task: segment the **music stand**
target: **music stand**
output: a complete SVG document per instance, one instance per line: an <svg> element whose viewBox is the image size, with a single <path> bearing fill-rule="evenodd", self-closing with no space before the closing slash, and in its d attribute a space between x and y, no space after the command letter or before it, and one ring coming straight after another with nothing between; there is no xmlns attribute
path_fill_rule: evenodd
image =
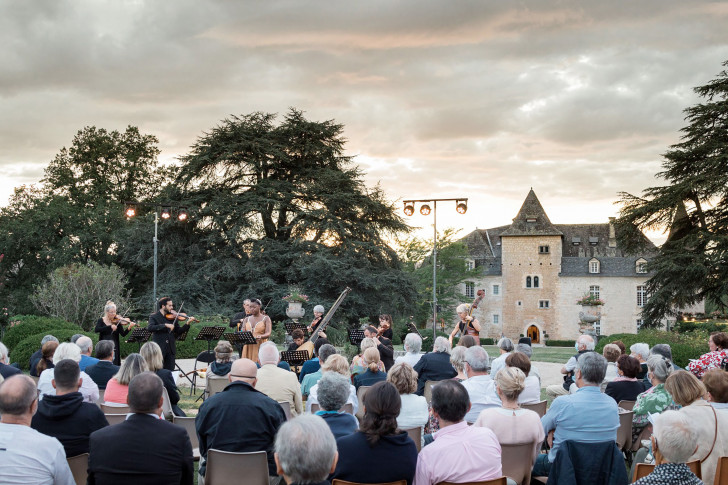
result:
<svg viewBox="0 0 728 485"><path fill-rule="evenodd" d="M298 375L300 372L300 368L309 358L309 352L306 350L301 351L298 350L294 351L285 351L281 352L280 356L280 360L288 363L296 372Z"/></svg>
<svg viewBox="0 0 728 485"><path fill-rule="evenodd" d="M360 347L361 341L365 338L363 330L359 329L349 329L348 334L349 340L352 345L358 348Z"/></svg>
<svg viewBox="0 0 728 485"><path fill-rule="evenodd" d="M304 333L304 338L308 338L309 334L306 323L299 323L291 321L285 321L284 326L288 335L291 335L295 329L301 329Z"/></svg>
<svg viewBox="0 0 728 485"><path fill-rule="evenodd" d="M242 350L244 345L249 344L256 344L257 342L252 332L247 331L243 332L239 332L231 333L233 332L224 333L224 337L229 341L237 348L240 356L242 356Z"/></svg>
<svg viewBox="0 0 728 485"><path fill-rule="evenodd" d="M129 343L139 343L140 347L144 343L148 341L152 333L146 328L138 327L132 328L132 332L128 339L124 342Z"/></svg>
<svg viewBox="0 0 728 485"><path fill-rule="evenodd" d="M206 340L208 344L208 352L211 352L211 342L214 340L219 340L222 335L225 332L226 328L221 326L206 326L201 329L199 333L194 340Z"/></svg>

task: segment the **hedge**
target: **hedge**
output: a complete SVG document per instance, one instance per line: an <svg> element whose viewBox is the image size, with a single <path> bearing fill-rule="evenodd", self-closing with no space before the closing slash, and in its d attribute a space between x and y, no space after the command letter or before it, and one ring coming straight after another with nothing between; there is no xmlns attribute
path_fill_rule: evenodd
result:
<svg viewBox="0 0 728 485"><path fill-rule="evenodd" d="M646 329L636 334L617 334L601 337L595 350L601 353L605 345L617 340L621 340L625 345L628 351L630 346L636 343L646 343L651 347L657 343L669 344L671 348L674 362L680 367L684 367L688 364L690 359L694 359L698 358L703 354L709 352L708 340L709 332L697 331L684 333L670 332L660 330Z"/></svg>
<svg viewBox="0 0 728 485"><path fill-rule="evenodd" d="M550 340L546 340L545 346L557 347L574 347L574 346L576 342L575 340L553 340L549 339Z"/></svg>
<svg viewBox="0 0 728 485"><path fill-rule="evenodd" d="M16 345L10 351L10 358L11 362L17 362L23 370L29 370L29 362L30 356L40 348L40 342L43 337L50 333L46 331L32 335L24 339ZM75 334L82 334L90 337L95 343L98 339L98 335L91 332L82 332L76 325L76 329L71 330L67 329L50 332L53 335L61 342L70 342L71 337Z"/></svg>
<svg viewBox="0 0 728 485"><path fill-rule="evenodd" d="M82 329L77 325L59 318L46 317L31 315L18 315L10 318L10 322L20 322L6 330L3 342L10 351L23 340L32 335L43 333L36 343L38 346L43 336L50 334L56 335L54 332L61 330L76 330L75 334L82 332Z"/></svg>

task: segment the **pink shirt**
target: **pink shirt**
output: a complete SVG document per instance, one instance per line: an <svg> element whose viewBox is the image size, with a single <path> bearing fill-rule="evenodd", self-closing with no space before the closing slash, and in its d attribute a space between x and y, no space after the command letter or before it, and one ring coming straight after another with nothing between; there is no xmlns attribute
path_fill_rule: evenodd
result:
<svg viewBox="0 0 728 485"><path fill-rule="evenodd" d="M127 405L128 385L123 385L119 384L115 377L108 381L106 389L104 395L104 402L118 403L119 404Z"/></svg>
<svg viewBox="0 0 728 485"><path fill-rule="evenodd" d="M495 434L490 429L482 427L468 426L466 422L462 422L442 428L434 434L434 442L422 449L418 456L414 485L433 485L443 481L459 483L490 480L502 476L501 457L501 449Z"/></svg>

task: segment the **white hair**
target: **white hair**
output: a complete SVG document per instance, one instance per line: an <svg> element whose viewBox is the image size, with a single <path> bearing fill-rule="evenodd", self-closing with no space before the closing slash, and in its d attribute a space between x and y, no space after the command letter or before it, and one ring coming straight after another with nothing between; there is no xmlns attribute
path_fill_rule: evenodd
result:
<svg viewBox="0 0 728 485"><path fill-rule="evenodd" d="M281 470L296 483L315 483L325 480L328 476L334 461L337 451L336 441L328 425L320 416L306 414L297 417L284 423L280 428L275 439L275 449Z"/></svg>
<svg viewBox="0 0 728 485"><path fill-rule="evenodd" d="M607 367L607 361L605 357L595 352L587 352L580 355L577 360L576 367L581 372L582 378L586 383L593 385L599 385L604 379Z"/></svg>
<svg viewBox="0 0 728 485"><path fill-rule="evenodd" d="M514 349L513 343L510 338L504 337L499 340L498 345L499 348L507 352L512 352Z"/></svg>
<svg viewBox="0 0 728 485"><path fill-rule="evenodd" d="M0 343L0 363L6 363L4 362L8 355L8 350L6 346L1 342Z"/></svg>
<svg viewBox="0 0 728 485"><path fill-rule="evenodd" d="M656 379L661 382L664 383L672 372L674 370L670 361L665 358L662 355L656 354L650 356L647 360L647 364L648 368Z"/></svg>
<svg viewBox="0 0 728 485"><path fill-rule="evenodd" d="M580 345L584 345L586 348L586 350L590 351L594 350L595 346L595 342L593 338L589 335L581 335L577 340L578 344Z"/></svg>
<svg viewBox="0 0 728 485"><path fill-rule="evenodd" d="M76 342L76 344L80 349L82 353L85 353L93 348L93 342L91 338L87 336L81 336Z"/></svg>
<svg viewBox="0 0 728 485"><path fill-rule="evenodd" d="M323 306L321 305L317 305L313 308L313 312L316 313L324 313L325 310Z"/></svg>
<svg viewBox="0 0 728 485"><path fill-rule="evenodd" d="M524 354L528 356L530 360L532 354L532 348L530 345L523 343L518 343L516 347L516 352L519 352Z"/></svg>
<svg viewBox="0 0 728 485"><path fill-rule="evenodd" d="M444 352L449 354L451 350L451 345L448 339L444 337L440 336L441 337L437 337L433 345L433 352Z"/></svg>
<svg viewBox="0 0 728 485"><path fill-rule="evenodd" d="M637 354L641 356L643 360L647 360L649 357L649 345L646 343L636 343L629 347L631 352Z"/></svg>
<svg viewBox="0 0 728 485"><path fill-rule="evenodd" d="M68 342L64 342L59 345L56 350L53 356L53 363L54 365L64 359L69 359L73 360L78 363L81 359L81 350L78 345Z"/></svg>
<svg viewBox="0 0 728 485"><path fill-rule="evenodd" d="M111 309L115 309L117 308L115 303L111 301L108 301L104 307L104 312L108 313Z"/></svg>
<svg viewBox="0 0 728 485"><path fill-rule="evenodd" d="M258 356L261 364L270 364L268 363L276 364L278 363L280 355L276 345L274 342L266 342L260 345Z"/></svg>
<svg viewBox="0 0 728 485"><path fill-rule="evenodd" d="M408 333L405 338L404 343L404 348L407 352L418 353L421 351L422 343L422 339L418 334L414 333Z"/></svg>
<svg viewBox="0 0 728 485"><path fill-rule="evenodd" d="M653 433L657 443L657 447L661 454L671 463L685 463L692 455L696 449L698 437L694 428L683 414L678 411L671 410L662 412L654 417L654 429Z"/></svg>
<svg viewBox="0 0 728 485"><path fill-rule="evenodd" d="M468 347L465 353L465 361L475 372L486 372L489 368L489 356L487 351L480 346Z"/></svg>
<svg viewBox="0 0 728 485"><path fill-rule="evenodd" d="M456 309L456 313L466 313L469 311L470 307L468 304L459 304Z"/></svg>

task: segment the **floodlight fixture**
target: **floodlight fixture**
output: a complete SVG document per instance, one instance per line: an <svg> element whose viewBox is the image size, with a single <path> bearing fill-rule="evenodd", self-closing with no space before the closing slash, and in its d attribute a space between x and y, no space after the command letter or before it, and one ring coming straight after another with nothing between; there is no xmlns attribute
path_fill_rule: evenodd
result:
<svg viewBox="0 0 728 485"><path fill-rule="evenodd" d="M179 210L178 215L178 220L181 221L186 221L188 217L188 215L187 211L185 207L181 207Z"/></svg>
<svg viewBox="0 0 728 485"><path fill-rule="evenodd" d="M134 204L127 204L127 206L125 210L125 214L127 218L131 218L135 216L136 214L136 205Z"/></svg>
<svg viewBox="0 0 728 485"><path fill-rule="evenodd" d="M161 218L164 219L169 219L171 216L171 208L169 207L163 207L161 211Z"/></svg>
<svg viewBox="0 0 728 485"><path fill-rule="evenodd" d="M463 200L465 201L456 201L457 205L456 206L456 211L460 214L465 214L467 211L467 200Z"/></svg>
<svg viewBox="0 0 728 485"><path fill-rule="evenodd" d="M405 202L404 208L404 212L406 216L411 216L413 215L415 210L414 205L413 203L409 202Z"/></svg>
<svg viewBox="0 0 728 485"><path fill-rule="evenodd" d="M431 213L431 209L429 205L425 204L423 204L420 209L420 212L421 214L426 216L430 214Z"/></svg>

